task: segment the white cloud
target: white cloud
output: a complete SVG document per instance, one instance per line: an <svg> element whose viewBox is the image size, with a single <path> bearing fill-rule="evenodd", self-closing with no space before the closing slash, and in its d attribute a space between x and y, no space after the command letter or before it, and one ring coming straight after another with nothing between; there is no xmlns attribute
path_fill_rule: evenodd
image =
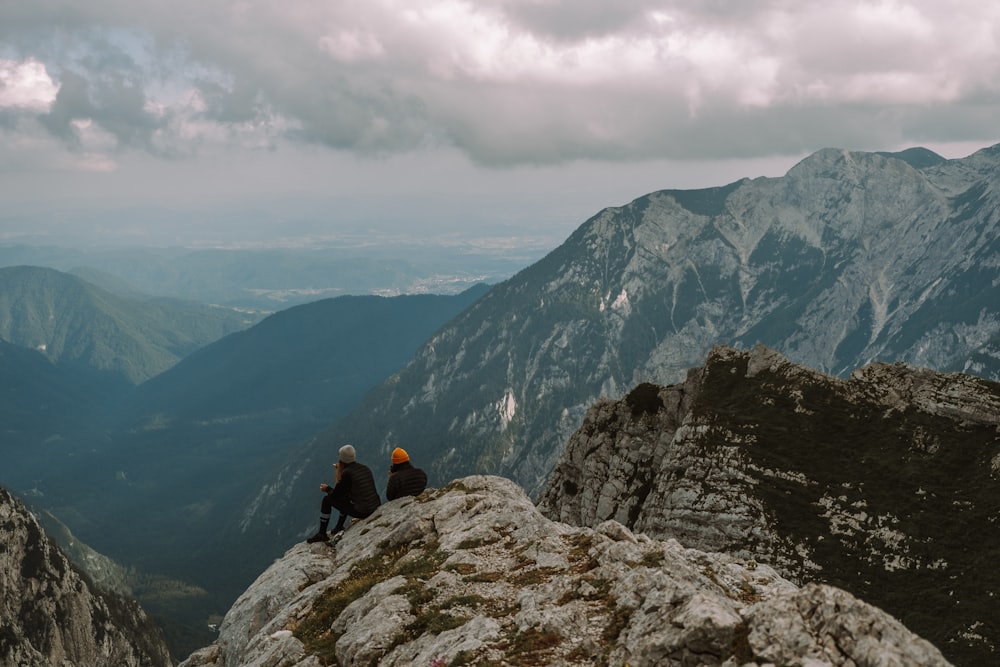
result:
<svg viewBox="0 0 1000 667"><path fill-rule="evenodd" d="M0 107L10 107L42 112L48 111L56 97L58 87L49 76L44 64L32 58L22 61L0 59Z"/></svg>

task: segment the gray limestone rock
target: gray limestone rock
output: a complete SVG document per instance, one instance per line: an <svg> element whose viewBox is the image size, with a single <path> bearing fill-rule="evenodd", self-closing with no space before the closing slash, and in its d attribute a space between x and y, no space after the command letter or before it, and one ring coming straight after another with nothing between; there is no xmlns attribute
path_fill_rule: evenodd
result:
<svg viewBox="0 0 1000 667"><path fill-rule="evenodd" d="M994 593L1000 585L996 569L985 565L1000 558L1000 536L996 524L1000 502L995 490L1000 474L1000 385L969 375L940 373L903 364L871 364L842 379L796 365L772 350L758 346L749 351L715 347L703 367L692 369L683 383L669 386L641 384L620 401L601 400L587 414L580 429L572 436L538 503L548 517L576 525L594 526L611 519L651 536L768 565L793 582L821 581L834 584L900 618L908 627L934 642L954 662L973 665L995 662L1000 630L996 622Z"/></svg>
<svg viewBox="0 0 1000 667"><path fill-rule="evenodd" d="M852 665L899 664L948 665L939 652L886 614L829 585L799 589L769 567L720 554L686 549L674 540L656 541L610 520L593 529L573 527L546 519L517 485L500 477L472 476L412 498L389 502L367 519L353 525L332 544L297 544L263 573L225 616L217 643L190 656L180 667L366 665L527 664L564 665L762 665L766 663Z"/></svg>

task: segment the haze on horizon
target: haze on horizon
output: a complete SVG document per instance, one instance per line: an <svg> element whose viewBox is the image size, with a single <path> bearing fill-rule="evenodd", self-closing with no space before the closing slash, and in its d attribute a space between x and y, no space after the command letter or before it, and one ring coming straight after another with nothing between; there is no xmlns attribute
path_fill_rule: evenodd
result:
<svg viewBox="0 0 1000 667"><path fill-rule="evenodd" d="M745 177L779 176L804 156L823 147L889 151L921 145L952 159L996 143L1000 110L1000 5L972 0L902 0L807 2L757 0L735 3L695 0L414 0L403 5L387 0L275 3L262 0L92 0L40 0L0 5L0 243L30 243L237 246L375 243L400 239L552 248L593 213L658 189L710 187Z"/></svg>

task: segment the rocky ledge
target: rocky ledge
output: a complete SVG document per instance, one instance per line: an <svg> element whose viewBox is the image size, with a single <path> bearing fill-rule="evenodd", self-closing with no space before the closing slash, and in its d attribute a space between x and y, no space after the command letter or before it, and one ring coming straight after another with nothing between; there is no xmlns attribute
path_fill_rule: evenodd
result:
<svg viewBox="0 0 1000 667"><path fill-rule="evenodd" d="M235 603L221 624L218 641L192 654L181 667L368 665L659 665L948 665L936 647L910 632L891 616L839 589L823 585L795 586L765 565L720 554L687 549L674 540L654 540L607 520L591 530L545 519L518 485L500 477L472 476L412 498L393 501L328 544L297 544L265 571Z"/></svg>

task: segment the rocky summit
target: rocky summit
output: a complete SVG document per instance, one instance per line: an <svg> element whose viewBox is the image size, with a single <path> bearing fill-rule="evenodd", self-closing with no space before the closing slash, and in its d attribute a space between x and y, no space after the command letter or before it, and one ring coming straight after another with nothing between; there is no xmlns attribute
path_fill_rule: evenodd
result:
<svg viewBox="0 0 1000 667"><path fill-rule="evenodd" d="M331 543L298 544L273 563L235 603L221 624L217 642L192 654L180 667L368 665L632 665L947 665L940 652L887 614L836 587L813 584L797 587L766 565L751 560L689 549L672 539L656 540L633 532L612 519L593 528L575 527L545 519L518 485L499 477L471 476L421 494L385 504L369 518L355 523Z"/></svg>
<svg viewBox="0 0 1000 667"><path fill-rule="evenodd" d="M168 667L172 663L161 633L137 603L120 596L95 590L89 580L79 573L45 534L34 516L5 490L0 489L0 530L4 538L0 546L0 665L14 667Z"/></svg>
<svg viewBox="0 0 1000 667"><path fill-rule="evenodd" d="M621 400L597 402L569 442L538 503L542 512L554 519L590 527L611 519L658 539L676 538L687 546L769 564L793 582L818 581L836 585L898 617L906 626L936 644L950 661L965 665L996 664L1000 633L997 611L1000 498L1000 385L970 375L939 373L905 364L872 363L840 379L798 365L760 345L747 352L719 346L682 383L668 386L640 384Z"/></svg>

